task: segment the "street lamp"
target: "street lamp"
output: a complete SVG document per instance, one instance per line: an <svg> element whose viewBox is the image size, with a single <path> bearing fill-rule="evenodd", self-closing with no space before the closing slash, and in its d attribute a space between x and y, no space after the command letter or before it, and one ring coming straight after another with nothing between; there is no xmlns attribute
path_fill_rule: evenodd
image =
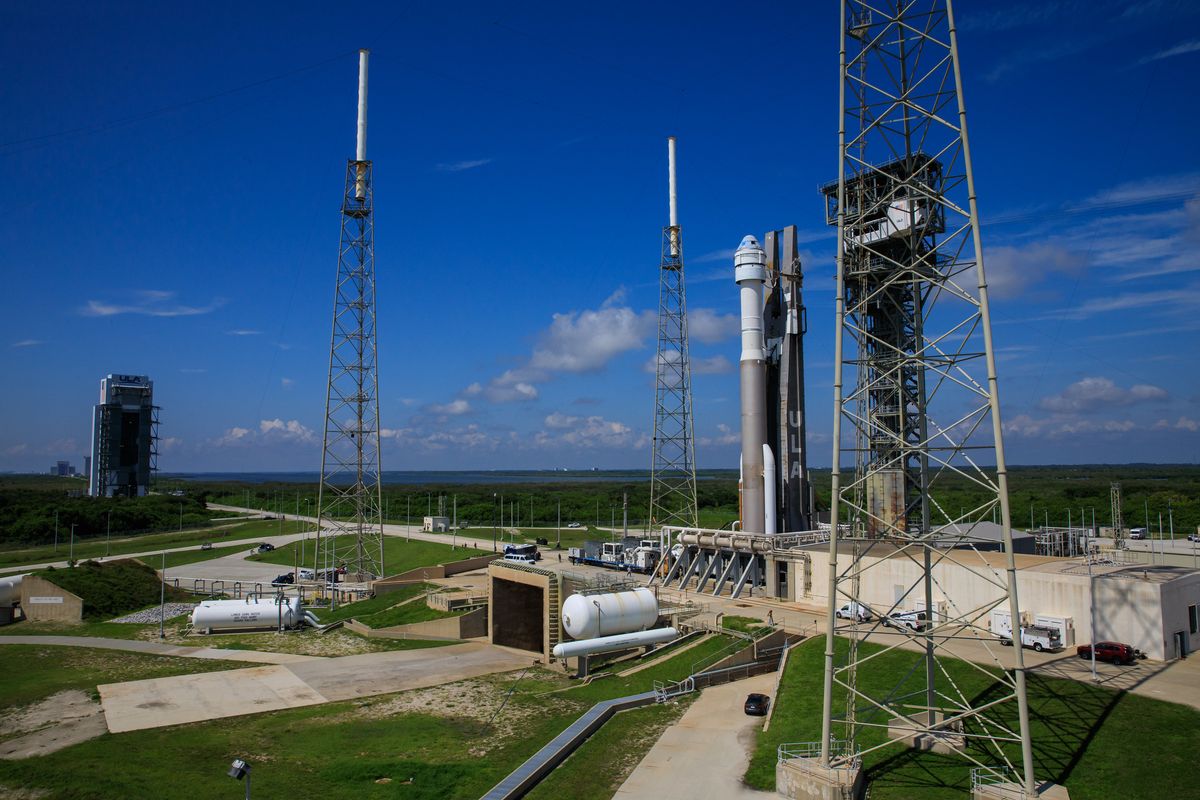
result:
<svg viewBox="0 0 1200 800"><path fill-rule="evenodd" d="M106 541L106 558L110 556L111 523L111 508L107 512Z"/></svg>
<svg viewBox="0 0 1200 800"><path fill-rule="evenodd" d="M493 552L497 552L497 527L496 523L497 493L493 493Z"/></svg>
<svg viewBox="0 0 1200 800"><path fill-rule="evenodd" d="M239 780L245 779L245 796L246 800L250 800L251 794L251 765L241 759L233 760L227 773L229 777Z"/></svg>
<svg viewBox="0 0 1200 800"><path fill-rule="evenodd" d="M70 535L69 558L69 564L73 567L74 557L74 533L77 523L71 523Z"/></svg>

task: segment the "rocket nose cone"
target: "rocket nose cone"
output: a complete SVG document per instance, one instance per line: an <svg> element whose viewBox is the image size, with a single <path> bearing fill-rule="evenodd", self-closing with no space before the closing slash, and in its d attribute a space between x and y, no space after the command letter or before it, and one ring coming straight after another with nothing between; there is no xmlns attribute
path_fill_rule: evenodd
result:
<svg viewBox="0 0 1200 800"><path fill-rule="evenodd" d="M756 239L753 235L746 235L743 239L737 249L739 252L748 249L762 249Z"/></svg>

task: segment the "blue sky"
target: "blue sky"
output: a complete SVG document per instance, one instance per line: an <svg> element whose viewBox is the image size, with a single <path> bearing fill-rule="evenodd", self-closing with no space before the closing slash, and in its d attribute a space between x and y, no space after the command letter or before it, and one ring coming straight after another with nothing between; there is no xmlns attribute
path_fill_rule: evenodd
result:
<svg viewBox="0 0 1200 800"><path fill-rule="evenodd" d="M329 4L27 4L8 8L0 37L0 257L7 290L0 297L0 350L8 386L0 422L0 470L43 470L60 457L81 464L100 377L111 372L150 374L162 408L165 471L318 468L342 183L354 142L357 47L371 47L369 156L375 163L380 379L385 469L648 467L659 244L667 215L665 138L678 136L680 208L688 280L699 467L734 468L737 462L736 310L731 255L743 235L796 223L802 235L810 334L806 341L811 464L829 465L832 412L833 244L817 186L837 176L837 5L752 2L606 5L360 4L357 14ZM1097 2L957 3L960 46L989 274L1010 463L1200 462L1200 159L1196 146L1200 107L1200 7L1188 2Z"/></svg>

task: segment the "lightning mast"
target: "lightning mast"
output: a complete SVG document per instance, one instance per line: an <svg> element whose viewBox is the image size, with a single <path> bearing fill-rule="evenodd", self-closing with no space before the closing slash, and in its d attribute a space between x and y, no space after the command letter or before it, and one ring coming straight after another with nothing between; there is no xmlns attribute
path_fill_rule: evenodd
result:
<svg viewBox="0 0 1200 800"><path fill-rule="evenodd" d="M842 0L838 181L824 187L828 223L838 231L831 531L821 740L814 749L823 770L857 770L864 756L901 740L917 748L954 752L975 765L972 782L1013 785L1026 796L1036 796L1022 648L1014 647L1002 658L988 627L992 610L1008 613L1018 643L1020 615L988 296L951 0ZM959 688L943 662L963 639L980 644L991 654L991 664L972 663L995 683L983 698ZM949 508L939 500L950 482L968 484L984 498L972 509ZM839 623L834 610L847 601L868 604L878 616L871 624ZM969 572L969 586L949 585L940 580L943 561ZM914 625L884 632L879 617L905 611ZM1004 553L985 553L996 537L983 534L996 514ZM912 663L880 673L880 651Z"/></svg>
<svg viewBox="0 0 1200 800"><path fill-rule="evenodd" d="M318 531L314 569L347 568L347 580L364 581L384 575L376 338L376 304L373 236L373 197L372 164L366 157L367 91L368 50L359 53L359 84L356 157L348 161L341 213L341 231L337 279L335 287L320 487L318 501Z"/></svg>
<svg viewBox="0 0 1200 800"><path fill-rule="evenodd" d="M670 225L663 229L660 269L660 287L655 405L651 485L650 518L652 526L674 525L694 528L698 525L694 450L694 434L684 272L681 235L677 212L675 137L668 137Z"/></svg>

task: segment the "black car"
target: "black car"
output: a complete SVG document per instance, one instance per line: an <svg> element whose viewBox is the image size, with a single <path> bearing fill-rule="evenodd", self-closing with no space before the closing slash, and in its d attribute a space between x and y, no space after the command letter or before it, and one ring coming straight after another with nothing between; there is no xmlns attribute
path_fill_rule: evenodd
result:
<svg viewBox="0 0 1200 800"><path fill-rule="evenodd" d="M770 698L766 695L759 693L750 693L747 698L744 705L744 710L745 714L755 716L766 716L770 703Z"/></svg>
<svg viewBox="0 0 1200 800"><path fill-rule="evenodd" d="M264 553L272 551L275 549L274 545L267 543L261 543L257 549L259 553Z"/></svg>
<svg viewBox="0 0 1200 800"><path fill-rule="evenodd" d="M294 583L295 577L293 573L289 572L277 576L270 584L274 586L289 585Z"/></svg>

